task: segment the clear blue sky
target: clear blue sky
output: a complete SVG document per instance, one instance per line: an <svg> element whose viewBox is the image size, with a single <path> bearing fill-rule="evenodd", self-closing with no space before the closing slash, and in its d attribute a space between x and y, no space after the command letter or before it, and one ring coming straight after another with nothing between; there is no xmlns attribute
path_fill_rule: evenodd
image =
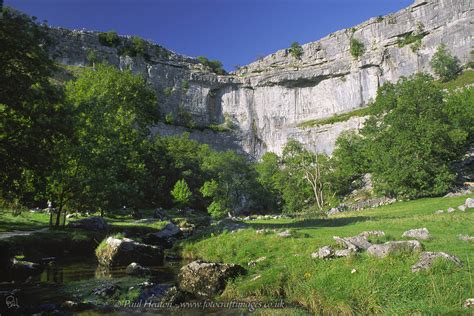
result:
<svg viewBox="0 0 474 316"><path fill-rule="evenodd" d="M414 0L4 0L4 4L38 17L39 20L47 20L50 25L71 28L105 31L113 29L120 34L135 35L151 40L176 52L190 56L205 56L211 59L220 59L227 70L233 70L234 65L244 65L254 61L257 57L266 55L289 46L294 40L302 44L320 39L332 32L355 25L371 17L395 12L411 4Z"/></svg>

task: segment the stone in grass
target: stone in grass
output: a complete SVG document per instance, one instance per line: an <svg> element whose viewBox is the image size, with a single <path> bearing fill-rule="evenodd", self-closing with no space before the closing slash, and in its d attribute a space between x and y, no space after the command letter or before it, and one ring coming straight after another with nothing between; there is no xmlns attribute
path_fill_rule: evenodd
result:
<svg viewBox="0 0 474 316"><path fill-rule="evenodd" d="M455 212L455 209L451 207L447 209L447 212L450 213Z"/></svg>
<svg viewBox="0 0 474 316"><path fill-rule="evenodd" d="M464 212L466 209L465 205L461 205L457 207L457 209Z"/></svg>
<svg viewBox="0 0 474 316"><path fill-rule="evenodd" d="M367 250L372 244L364 237L359 235L359 236L348 237L342 238L337 236L333 236L333 239L340 245L346 248L346 249L350 249L356 252L362 250Z"/></svg>
<svg viewBox="0 0 474 316"><path fill-rule="evenodd" d="M420 242L416 240L409 240L407 241L390 241L383 244L376 244L369 247L367 251L369 255L378 258L383 258L389 256L403 254L408 254L421 251L422 250L422 246Z"/></svg>
<svg viewBox="0 0 474 316"><path fill-rule="evenodd" d="M373 231L365 231L359 234L359 236L367 238L370 237L380 237L385 236L385 233L383 231L379 230L375 230Z"/></svg>
<svg viewBox="0 0 474 316"><path fill-rule="evenodd" d="M336 250L334 254L335 257L347 257L355 255L357 253L352 249L338 249L340 250Z"/></svg>
<svg viewBox="0 0 474 316"><path fill-rule="evenodd" d="M287 238L292 236L291 232L288 230L286 230L277 234L280 237Z"/></svg>
<svg viewBox="0 0 474 316"><path fill-rule="evenodd" d="M474 308L474 298L470 298L468 299L464 302L463 307L468 308Z"/></svg>
<svg viewBox="0 0 474 316"><path fill-rule="evenodd" d="M474 199L472 198L467 198L464 204L466 207L467 208L474 208Z"/></svg>
<svg viewBox="0 0 474 316"><path fill-rule="evenodd" d="M251 260L253 261L248 262L248 266L256 266L257 264L258 263L263 261L266 260L266 257L261 257L255 260Z"/></svg>
<svg viewBox="0 0 474 316"><path fill-rule="evenodd" d="M150 273L150 269L148 268L146 268L134 262L133 262L127 266L125 272L130 275L145 275Z"/></svg>
<svg viewBox="0 0 474 316"><path fill-rule="evenodd" d="M314 259L329 259L333 257L334 257L334 251L332 247L330 246L326 246L319 248L319 250L318 251L311 254L311 257Z"/></svg>
<svg viewBox="0 0 474 316"><path fill-rule="evenodd" d="M458 238L463 241L465 241L474 242L474 238L473 236L465 235L460 234L459 236L458 234Z"/></svg>
<svg viewBox="0 0 474 316"><path fill-rule="evenodd" d="M444 210L438 210L434 213L436 214L440 214L444 213Z"/></svg>
<svg viewBox="0 0 474 316"><path fill-rule="evenodd" d="M402 237L406 237L413 238L421 240L427 240L431 237L429 232L427 228L420 228L416 229L412 229L404 232L402 236Z"/></svg>
<svg viewBox="0 0 474 316"><path fill-rule="evenodd" d="M420 257L420 261L411 267L411 272L416 272L429 269L437 259L441 259L445 261L449 261L455 264L457 266L461 268L462 264L459 258L448 254L443 252L423 252Z"/></svg>
<svg viewBox="0 0 474 316"><path fill-rule="evenodd" d="M182 267L178 275L178 279L179 289L199 297L210 297L221 294L224 290L228 280L233 278L246 272L242 266L233 264L228 264L214 263L197 260Z"/></svg>

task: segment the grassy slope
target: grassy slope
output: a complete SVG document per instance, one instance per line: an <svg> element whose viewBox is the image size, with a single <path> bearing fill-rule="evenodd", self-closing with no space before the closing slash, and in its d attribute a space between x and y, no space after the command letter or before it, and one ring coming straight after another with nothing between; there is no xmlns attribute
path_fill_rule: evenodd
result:
<svg viewBox="0 0 474 316"><path fill-rule="evenodd" d="M459 206L467 197L435 198L404 202L356 213L346 213L329 219L313 220L281 220L250 222L252 228L234 233L228 233L184 244L183 253L213 261L237 263L247 266L247 262L262 256L268 259L248 269L249 273L229 284L221 299L257 299L271 301L283 296L287 303L305 307L313 313L323 314L342 313L383 313L387 314L426 313L467 313L461 306L466 299L474 296L472 265L474 264L474 244L457 239L458 234L474 235L474 211L435 215L436 210ZM363 254L354 258L342 258L326 261L310 259L310 254L323 245L334 244L332 236L351 236L366 230L384 230L387 236L378 240L379 242L401 238L402 233L407 229L427 227L433 236L432 240L422 242L427 251L443 251L460 257L465 265L460 269L447 264L436 265L431 271L414 274L410 272L411 265L418 261L418 256L414 255L377 260ZM259 228L294 229L296 238L283 239L272 234L264 235L256 234L254 230ZM262 274L258 280L251 280L256 274ZM357 273L351 274L351 269L356 269Z"/></svg>

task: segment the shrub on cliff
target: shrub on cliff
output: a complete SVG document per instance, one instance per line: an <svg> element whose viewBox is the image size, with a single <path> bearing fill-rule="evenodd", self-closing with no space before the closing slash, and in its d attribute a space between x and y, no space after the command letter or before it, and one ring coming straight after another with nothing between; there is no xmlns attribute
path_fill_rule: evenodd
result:
<svg viewBox="0 0 474 316"><path fill-rule="evenodd" d="M432 58L430 64L435 74L444 82L455 79L461 70L460 64L458 59L450 54L445 45L441 44Z"/></svg>
<svg viewBox="0 0 474 316"><path fill-rule="evenodd" d="M113 47L117 47L121 42L120 38L116 32L112 30L111 30L107 32L102 32L98 34L98 38L100 43L105 46Z"/></svg>
<svg viewBox="0 0 474 316"><path fill-rule="evenodd" d="M301 46L298 42L293 42L290 48L289 47L289 52L294 58L298 59L302 56L304 52L302 47Z"/></svg>
<svg viewBox="0 0 474 316"><path fill-rule="evenodd" d="M357 59L361 56L363 55L365 48L364 49L364 44L360 41L354 38L351 38L350 41L350 52L353 57Z"/></svg>

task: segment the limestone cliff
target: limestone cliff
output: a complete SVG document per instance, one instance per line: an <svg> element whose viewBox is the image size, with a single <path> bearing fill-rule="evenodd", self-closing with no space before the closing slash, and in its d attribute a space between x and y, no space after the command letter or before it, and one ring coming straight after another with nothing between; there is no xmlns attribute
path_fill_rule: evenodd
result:
<svg viewBox="0 0 474 316"><path fill-rule="evenodd" d="M173 113L176 122L185 114L189 116L187 125L192 125L191 137L211 144L219 149L231 148L245 152L254 157L259 157L266 151L280 152L283 146L289 138L297 139L315 151L332 152L337 137L342 131L361 127L365 118L354 117L345 122L310 128L301 128L297 125L308 120L325 118L366 106L375 96L378 87L388 81L392 82L417 72L431 72L429 61L441 42L464 64L469 61L472 48L473 22L473 6L471 0L428 0L416 2L409 7L391 15L371 19L350 29L338 31L318 41L303 45L303 55L299 58L293 57L286 48L248 65L229 75L219 76L193 58L178 55L152 43L147 43L144 54L132 58L120 53L120 48L101 45L96 32L50 29L56 44L51 47L51 54L58 62L68 65L87 65L87 53L93 51L99 60L105 60L123 69L128 68L137 73L141 73L156 89L159 99L159 105L163 115ZM187 129L169 124L159 124L153 131L167 135L181 133ZM363 44L364 53L356 59L350 52L350 39L354 39ZM205 127L224 123L231 127L231 132L215 132ZM123 37L123 42L132 41L131 37Z"/></svg>

